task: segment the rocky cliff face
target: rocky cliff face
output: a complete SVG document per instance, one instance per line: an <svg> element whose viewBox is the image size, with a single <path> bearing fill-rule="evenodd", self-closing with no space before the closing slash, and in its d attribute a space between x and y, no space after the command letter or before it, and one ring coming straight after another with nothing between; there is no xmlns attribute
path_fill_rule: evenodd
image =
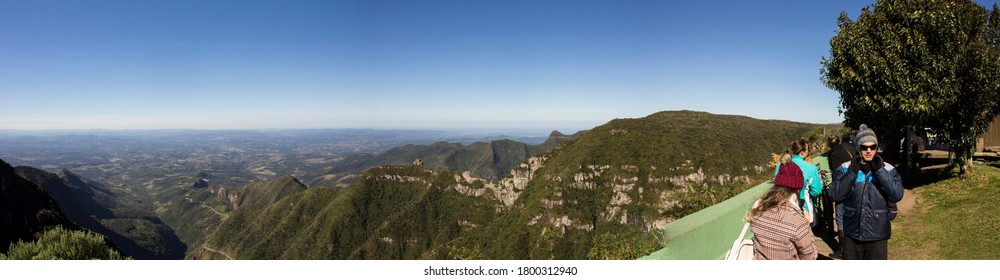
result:
<svg viewBox="0 0 1000 280"><path fill-rule="evenodd" d="M230 191L230 188L223 186L224 187L219 187L217 191L215 189L211 189L211 192L216 194L217 198L227 203L230 208L234 209L238 209L240 205L240 197L239 193L234 191Z"/></svg>
<svg viewBox="0 0 1000 280"><path fill-rule="evenodd" d="M482 196L490 193L492 197L501 202L504 209L511 207L524 189L534 177L536 171L542 167L547 157L545 156L537 156L530 158L513 169L510 175L495 183L488 180L474 177L467 171L462 173L454 178L460 183L450 187L463 194L474 196ZM482 187L472 187L477 184Z"/></svg>
<svg viewBox="0 0 1000 280"><path fill-rule="evenodd" d="M645 234L660 228L679 217L669 214L691 207L690 197L711 195L703 191L713 185L723 186L753 183L750 175L730 175L706 176L702 168L696 168L689 162L666 170L691 172L685 175L657 176L650 172L661 168L656 166L640 167L636 165L577 165L577 172L564 175L546 173L539 177L539 171L552 156L558 156L559 152L531 158L513 169L511 175L495 183L473 176L470 172L454 173L451 185L437 185L427 179L439 175L437 170L423 169L424 175L403 175L393 174L393 167L380 167L382 172L361 178L365 181L387 184L416 184L430 188L438 188L468 196L486 198L499 202L494 210L499 215L510 215L517 212L532 213L524 222L524 226L538 228L541 233L565 236L571 231L593 232L597 227L612 224L632 227ZM516 202L525 195L530 187L547 194L535 202L527 201ZM489 224L478 224L465 221L457 221L463 228L474 229L485 228ZM566 209L578 209L582 207L590 209L592 215L576 215ZM762 166L755 166L746 169L764 173ZM531 205L538 205L540 209L530 210Z"/></svg>

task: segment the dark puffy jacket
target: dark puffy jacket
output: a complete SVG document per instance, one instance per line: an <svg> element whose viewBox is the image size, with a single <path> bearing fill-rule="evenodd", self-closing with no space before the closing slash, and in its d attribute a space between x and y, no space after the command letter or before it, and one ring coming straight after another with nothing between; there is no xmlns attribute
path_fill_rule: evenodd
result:
<svg viewBox="0 0 1000 280"><path fill-rule="evenodd" d="M860 171L855 174L850 174L850 160L835 170L829 193L833 200L843 204L843 230L846 236L858 241L872 241L885 240L891 238L891 226L889 212L887 206L888 202L899 202L903 196L903 189L900 176L892 165L885 163L883 168L867 174Z"/></svg>
<svg viewBox="0 0 1000 280"><path fill-rule="evenodd" d="M829 163L829 167L832 169L846 162L851 161L852 157L852 153L843 145L837 145L831 149L827 158Z"/></svg>

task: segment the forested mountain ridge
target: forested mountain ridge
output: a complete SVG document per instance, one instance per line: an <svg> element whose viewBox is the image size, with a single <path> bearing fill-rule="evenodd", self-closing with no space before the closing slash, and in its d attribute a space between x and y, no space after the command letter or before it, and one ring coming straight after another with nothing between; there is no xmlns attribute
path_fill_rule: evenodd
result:
<svg viewBox="0 0 1000 280"><path fill-rule="evenodd" d="M496 198L468 196L453 188L458 185L476 185L463 179L458 173L444 170L434 171L423 166L409 165L405 166L383 166L368 170L351 187L341 190L326 188L313 188L285 198L264 209L244 207L234 212L205 243L204 247L194 251L190 257L202 259L219 258L262 259L419 259L429 250L450 241L466 230L487 224L500 207Z"/></svg>
<svg viewBox="0 0 1000 280"><path fill-rule="evenodd" d="M59 226L71 229L78 229L78 227L62 214L56 201L39 186L19 176L11 165L0 159L0 210L3 214L0 218L0 224L3 228L0 232L0 252L6 252L11 243L20 240L33 240L48 228Z"/></svg>
<svg viewBox="0 0 1000 280"><path fill-rule="evenodd" d="M306 190L307 188L304 184L297 179L291 176L285 176L274 180L264 181L250 184L237 191L237 198L236 203L233 208L238 209L244 207L249 207L257 209L262 209L274 203L283 198Z"/></svg>
<svg viewBox="0 0 1000 280"><path fill-rule="evenodd" d="M239 209L205 242L207 249L192 257L201 258L227 258L260 259L631 259L648 253L663 245L651 233L671 221L725 199L769 177L772 171L767 168L771 153L783 150L792 141L818 125L685 111L657 113L640 119L617 119L589 131L549 152L533 157L510 170L512 174L496 182L477 178L470 172L456 172L413 165L379 167L368 170L351 186L343 190L311 189L288 197L263 209Z"/></svg>
<svg viewBox="0 0 1000 280"><path fill-rule="evenodd" d="M0 214L0 252L0 260L13 259L54 259L67 258L80 259L103 258L121 258L120 251L102 235L86 232L66 217L57 201L40 186L18 175L14 168L0 158Z"/></svg>
<svg viewBox="0 0 1000 280"><path fill-rule="evenodd" d="M191 172L163 173L137 186L116 184L114 188L77 176L65 169L52 173L28 167L10 168L17 178L4 181L7 185L19 179L48 195L57 209L72 209L69 219L108 236L138 258L176 258L184 247L156 245L184 243L188 249L184 257L195 259L632 259L663 246L654 233L667 223L725 199L769 178L771 155L820 125L684 111L662 112L638 119L616 119L593 129L568 136L554 131L545 143L530 145L506 139L468 144L442 142L397 147L379 155L302 161L313 168L325 161L339 187L317 184L309 188L295 177L277 173L247 183L229 169L186 167L183 161L165 163ZM229 162L232 166L273 173L268 167ZM289 171L297 165L283 159ZM39 208L30 213L56 213ZM171 234L183 242L167 242ZM129 164L122 159L113 158L109 162ZM142 182L122 173L122 179ZM33 230L30 236L39 237L42 231ZM282 157L265 149L271 157Z"/></svg>
<svg viewBox="0 0 1000 280"><path fill-rule="evenodd" d="M345 187L350 185L361 173L369 168L382 165L397 165L410 164L418 161L422 164L432 168L445 169L462 172L469 171L473 176L490 181L496 181L509 175L512 168L531 157L552 149L562 143L579 137L582 131L572 135L566 135L554 130L544 142L536 145L531 145L508 139L504 139L487 142L476 142L467 146L460 143L451 143L442 141L427 145L411 144L394 148L378 155L364 154L354 155L334 164L327 169L327 174L319 177L309 184L313 186L324 186Z"/></svg>
<svg viewBox="0 0 1000 280"><path fill-rule="evenodd" d="M512 207L497 217L498 222L458 239L450 245L468 254L464 258L537 259L631 259L648 253L662 246L652 233L667 223L728 198L770 177L773 171L767 168L771 153L782 151L793 140L813 129L818 125L784 121L760 120L742 116L716 115L702 112L674 111L658 113L639 119L617 119L591 130L575 140L544 155L544 163L535 171Z"/></svg>
<svg viewBox="0 0 1000 280"><path fill-rule="evenodd" d="M200 184L211 178L200 174L197 181L190 186L176 187L162 192L159 198L167 202L158 203L157 215L163 218L166 223L176 230L177 234L189 248L188 255L202 245L207 238L211 237L219 225L231 216L234 211L244 208L257 209L266 207L285 197L304 191L308 188L297 179L291 176L284 176L276 179L250 183L244 186L214 185L210 183Z"/></svg>
<svg viewBox="0 0 1000 280"><path fill-rule="evenodd" d="M183 257L186 247L175 234L173 230L164 224L153 212L142 205L138 198L127 194L116 193L102 184L80 177L65 169L52 173L31 167L21 166L15 169L16 173L28 180L40 186L59 203L61 211L67 215L70 220L83 227L107 237L129 256L138 259L179 259Z"/></svg>

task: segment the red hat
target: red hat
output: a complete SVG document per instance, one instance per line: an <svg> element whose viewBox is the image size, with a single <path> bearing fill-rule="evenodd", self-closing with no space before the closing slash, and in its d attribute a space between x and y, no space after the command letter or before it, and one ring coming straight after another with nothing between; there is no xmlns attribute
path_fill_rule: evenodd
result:
<svg viewBox="0 0 1000 280"><path fill-rule="evenodd" d="M774 179L774 184L778 186L788 187L794 189L799 189L803 188L804 184L804 177L802 172L800 168L795 164L782 164L779 169L779 170Z"/></svg>

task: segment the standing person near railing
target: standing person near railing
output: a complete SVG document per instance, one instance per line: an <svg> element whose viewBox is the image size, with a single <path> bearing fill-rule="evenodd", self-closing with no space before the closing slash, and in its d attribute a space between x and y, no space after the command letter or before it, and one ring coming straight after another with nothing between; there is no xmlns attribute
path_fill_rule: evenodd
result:
<svg viewBox="0 0 1000 280"><path fill-rule="evenodd" d="M804 139L800 138L792 142L789 147L784 153L791 154L791 161L800 168L804 178L804 185L799 194L799 199L803 202L801 205L806 214L808 220L810 224L814 223L814 216L815 210L812 204L811 198L820 195L823 187L818 168L804 159L810 153L808 142ZM782 165L780 162L775 169L776 174Z"/></svg>
<svg viewBox="0 0 1000 280"><path fill-rule="evenodd" d="M791 156L783 153L780 167L774 179L774 185L754 206L748 213L746 219L750 224L750 228L754 235L753 240L754 260L789 260L794 259L813 260L817 258L817 252L811 229L799 204L798 191L804 187L804 181L801 169L796 165L791 163Z"/></svg>
<svg viewBox="0 0 1000 280"><path fill-rule="evenodd" d="M837 136L833 136L828 143L831 149L827 158L831 170L835 169L844 163L851 161L855 147L853 144L854 133L847 132L840 136L839 141L835 141ZM834 207L835 211L834 217L837 230L838 243L841 244L831 257L839 259L843 259L843 245L844 240L842 216L843 212L842 207L842 203L835 203ZM825 194L825 200L833 202L833 198L831 197L829 188L832 187L832 173L831 176L831 185L827 187Z"/></svg>
<svg viewBox="0 0 1000 280"><path fill-rule="evenodd" d="M843 204L842 211L843 232L846 238L842 241L844 259L872 259L883 260L887 259L888 240L891 236L891 218L888 204L900 201L903 196L903 188L899 174L891 164L886 163L876 154L878 150L878 141L875 133L863 123L858 130L856 140L859 154L850 161L842 164L834 173L833 183L830 189L830 195L837 202Z"/></svg>

